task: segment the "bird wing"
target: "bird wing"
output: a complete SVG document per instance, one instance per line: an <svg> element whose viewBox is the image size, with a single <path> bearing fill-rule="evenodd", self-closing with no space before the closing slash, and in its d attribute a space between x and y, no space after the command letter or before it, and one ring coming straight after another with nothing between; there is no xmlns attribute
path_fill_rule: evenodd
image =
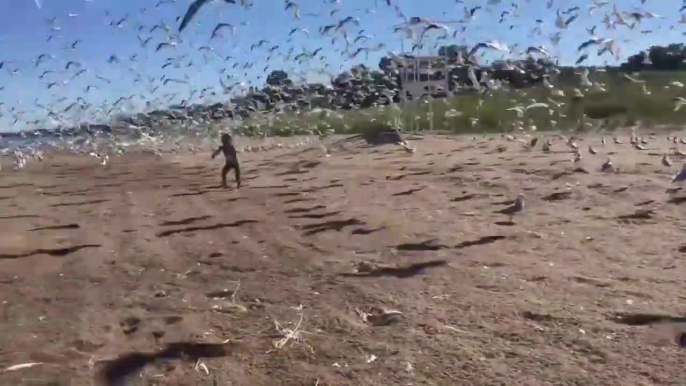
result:
<svg viewBox="0 0 686 386"><path fill-rule="evenodd" d="M525 108L528 110L534 108L544 107L546 108L550 107L546 104L541 102L535 102L537 103L533 103Z"/></svg>
<svg viewBox="0 0 686 386"><path fill-rule="evenodd" d="M472 83L475 88L479 89L482 87L481 86L476 76L474 69L471 67L469 67L468 70L468 77Z"/></svg>
<svg viewBox="0 0 686 386"><path fill-rule="evenodd" d="M179 32L183 31L197 13L202 6L210 0L195 0L189 7L186 13L183 18L181 23L179 27Z"/></svg>
<svg viewBox="0 0 686 386"><path fill-rule="evenodd" d="M637 83L642 83L646 82L644 80L640 80L632 77L626 74L622 74L625 78L632 82Z"/></svg>

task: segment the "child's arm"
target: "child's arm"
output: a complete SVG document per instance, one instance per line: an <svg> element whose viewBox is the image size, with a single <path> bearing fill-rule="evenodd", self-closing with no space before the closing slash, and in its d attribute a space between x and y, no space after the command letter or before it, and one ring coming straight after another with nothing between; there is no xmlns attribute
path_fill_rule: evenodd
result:
<svg viewBox="0 0 686 386"><path fill-rule="evenodd" d="M212 155L212 159L213 159L223 150L223 146L220 146Z"/></svg>

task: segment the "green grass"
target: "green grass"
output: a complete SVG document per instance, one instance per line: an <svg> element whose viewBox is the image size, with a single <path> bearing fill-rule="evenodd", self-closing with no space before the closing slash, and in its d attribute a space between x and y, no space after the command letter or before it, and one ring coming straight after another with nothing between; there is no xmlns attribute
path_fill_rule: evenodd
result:
<svg viewBox="0 0 686 386"><path fill-rule="evenodd" d="M532 122L539 131L589 129L579 123L583 111L593 128L611 129L640 122L644 126L667 126L674 127L686 124L686 106L675 113L672 98L678 96L686 96L686 90L669 84L674 81L686 84L686 72L643 72L635 77L645 81L649 95L645 94L641 84L632 83L617 72L594 72L588 77L592 82L601 84L606 91L602 92L581 88L579 76L564 70L559 77L551 82L556 90L561 90L565 96L553 96L552 90L539 86L520 90L502 89L481 94L467 93L445 99L417 102L407 106L380 106L364 110L334 111L317 110L310 112L288 113L256 117L236 124L235 131L250 136L284 136L315 133L320 134L331 133L344 134L363 133L391 126L406 132L430 130L454 134L508 132L517 130L522 125L527 129ZM517 113L506 109L519 105L526 106L535 101L549 104L552 113L546 108L537 108L526 111L523 118L518 118ZM576 104L572 97L574 88L580 89L586 96ZM549 102L549 98L562 106L558 107ZM557 125L553 126L551 120L557 121Z"/></svg>

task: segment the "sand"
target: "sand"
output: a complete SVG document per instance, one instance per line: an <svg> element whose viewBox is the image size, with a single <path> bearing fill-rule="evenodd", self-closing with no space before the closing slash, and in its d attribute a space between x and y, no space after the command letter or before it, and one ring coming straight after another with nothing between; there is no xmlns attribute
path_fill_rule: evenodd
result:
<svg viewBox="0 0 686 386"><path fill-rule="evenodd" d="M660 165L660 154L670 147L664 136L657 137L641 152L627 143L601 145L599 137L586 136L579 143L585 158L574 165L570 149L559 142L550 154L524 149L521 144L496 137L483 139L427 137L411 141L418 150L413 155L394 145L370 148L360 141L343 141L329 147L329 158L318 146L242 154L244 187L219 188L221 160L209 161L209 154L129 154L112 158L105 168L95 158L52 155L21 170L0 172L0 369L32 361L41 364L0 374L2 385L85 385L98 384L175 385L683 385L684 352L672 343L657 341L651 328L620 325L611 319L616 312L680 314L686 297L684 256L686 211L678 192L665 193L681 163L669 168ZM526 195L526 209L513 220L496 212L509 206L519 191ZM617 170L609 174L598 171L609 153ZM599 152L594 156L584 151L591 142Z"/></svg>

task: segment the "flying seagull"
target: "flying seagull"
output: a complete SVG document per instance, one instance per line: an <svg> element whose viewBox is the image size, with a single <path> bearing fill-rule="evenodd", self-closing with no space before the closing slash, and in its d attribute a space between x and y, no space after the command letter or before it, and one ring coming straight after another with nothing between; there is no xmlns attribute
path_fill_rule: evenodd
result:
<svg viewBox="0 0 686 386"><path fill-rule="evenodd" d="M212 0L195 0L189 7L186 13L183 18L181 23L179 27L179 32L183 31L197 13L202 6L211 1ZM235 0L222 0L225 2L231 4L236 4Z"/></svg>
<svg viewBox="0 0 686 386"><path fill-rule="evenodd" d="M211 39L213 39L218 36L219 36L219 31L223 28L229 28L232 34L234 33L234 29L233 25L226 23L220 23L218 24L217 24L212 33Z"/></svg>

